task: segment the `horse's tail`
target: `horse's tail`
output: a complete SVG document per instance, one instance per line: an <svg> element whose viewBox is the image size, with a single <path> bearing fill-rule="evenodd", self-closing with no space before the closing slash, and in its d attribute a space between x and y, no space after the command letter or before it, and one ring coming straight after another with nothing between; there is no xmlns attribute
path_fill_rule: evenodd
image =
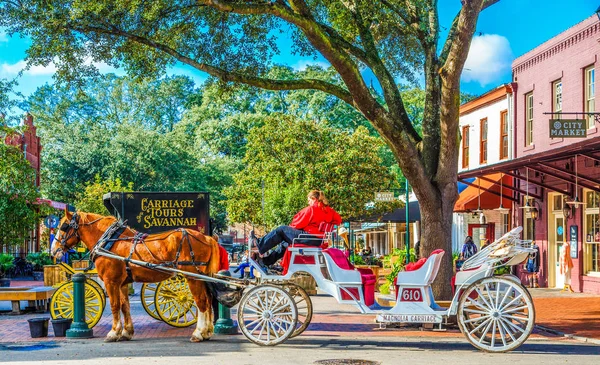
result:
<svg viewBox="0 0 600 365"><path fill-rule="evenodd" d="M207 272L209 274L214 274L219 272L220 266L220 251L218 242L210 236L206 236L211 246L211 254L209 260L208 259Z"/></svg>

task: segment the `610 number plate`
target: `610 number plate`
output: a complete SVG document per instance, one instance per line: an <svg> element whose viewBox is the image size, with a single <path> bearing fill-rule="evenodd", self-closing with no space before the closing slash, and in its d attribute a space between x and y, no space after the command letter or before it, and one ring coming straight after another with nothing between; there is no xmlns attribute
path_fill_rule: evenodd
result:
<svg viewBox="0 0 600 365"><path fill-rule="evenodd" d="M423 302L423 298L421 289L419 288L403 288L400 297L400 301L405 302Z"/></svg>

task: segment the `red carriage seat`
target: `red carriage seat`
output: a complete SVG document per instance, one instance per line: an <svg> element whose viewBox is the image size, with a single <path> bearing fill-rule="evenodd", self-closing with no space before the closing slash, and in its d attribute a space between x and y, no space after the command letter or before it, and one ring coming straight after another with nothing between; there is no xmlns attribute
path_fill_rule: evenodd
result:
<svg viewBox="0 0 600 365"><path fill-rule="evenodd" d="M415 286L420 285L426 286L431 284L437 275L441 263L441 259L446 251L441 249L437 249L432 252L428 258L422 258L416 262L407 264L404 271L399 272L397 277L393 280L396 287L396 295L398 295L398 279L400 279L400 283L404 284L415 285Z"/></svg>
<svg viewBox="0 0 600 365"><path fill-rule="evenodd" d="M293 240L292 244L288 247L295 248L310 248L314 249L317 248L324 249L328 248L330 235L333 230L334 226L332 223L322 222L319 226L320 231L325 232L319 235L315 234L303 234ZM286 275L289 268L291 257L291 253L289 249L287 249L282 260L282 264L283 270L282 275ZM294 263L301 264L315 264L314 260L312 256L305 259L302 258L305 256L297 256ZM305 240L309 240L318 243L319 239L321 241L320 245L311 245L300 243L296 243L297 239L298 241Z"/></svg>
<svg viewBox="0 0 600 365"><path fill-rule="evenodd" d="M375 286L377 279L371 269L363 268L357 268L361 276L361 281L363 285L363 294L365 302L365 305L370 306L374 304L375 300ZM339 268L346 270L355 270L355 267L350 262L342 250L334 248L328 248L322 252L328 255Z"/></svg>

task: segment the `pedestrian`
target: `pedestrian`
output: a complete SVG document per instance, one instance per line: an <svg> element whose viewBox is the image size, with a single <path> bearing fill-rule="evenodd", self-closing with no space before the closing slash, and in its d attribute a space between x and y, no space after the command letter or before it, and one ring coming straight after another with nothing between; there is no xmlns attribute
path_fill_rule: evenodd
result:
<svg viewBox="0 0 600 365"><path fill-rule="evenodd" d="M286 246L282 243L292 244L293 240L303 234L315 235L315 238L322 238L325 233L327 228L331 229L335 225L341 224L341 217L334 209L330 207L324 193L318 190L312 190L307 194L308 205L294 216L290 225L283 225L278 227L259 239L254 236L254 231L250 231L250 237L256 244L262 257L259 260L259 265L268 267L272 265L285 255ZM321 245L321 241L317 239L307 239L305 240L296 240L300 243L317 247ZM265 256L266 252L276 247L278 248L270 254ZM328 225L332 227L325 227Z"/></svg>
<svg viewBox="0 0 600 365"><path fill-rule="evenodd" d="M476 254L478 250L471 236L467 236L465 239L464 243L461 250L460 259L465 260L469 259L471 257Z"/></svg>

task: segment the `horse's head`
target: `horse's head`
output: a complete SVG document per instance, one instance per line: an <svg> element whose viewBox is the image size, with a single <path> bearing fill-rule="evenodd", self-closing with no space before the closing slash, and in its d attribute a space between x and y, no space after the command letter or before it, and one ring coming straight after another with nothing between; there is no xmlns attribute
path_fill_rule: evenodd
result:
<svg viewBox="0 0 600 365"><path fill-rule="evenodd" d="M80 218L77 213L72 213L65 209L65 216L60 220L59 229L53 241L51 251L56 260L60 260L65 252L80 242L80 236L78 231Z"/></svg>

